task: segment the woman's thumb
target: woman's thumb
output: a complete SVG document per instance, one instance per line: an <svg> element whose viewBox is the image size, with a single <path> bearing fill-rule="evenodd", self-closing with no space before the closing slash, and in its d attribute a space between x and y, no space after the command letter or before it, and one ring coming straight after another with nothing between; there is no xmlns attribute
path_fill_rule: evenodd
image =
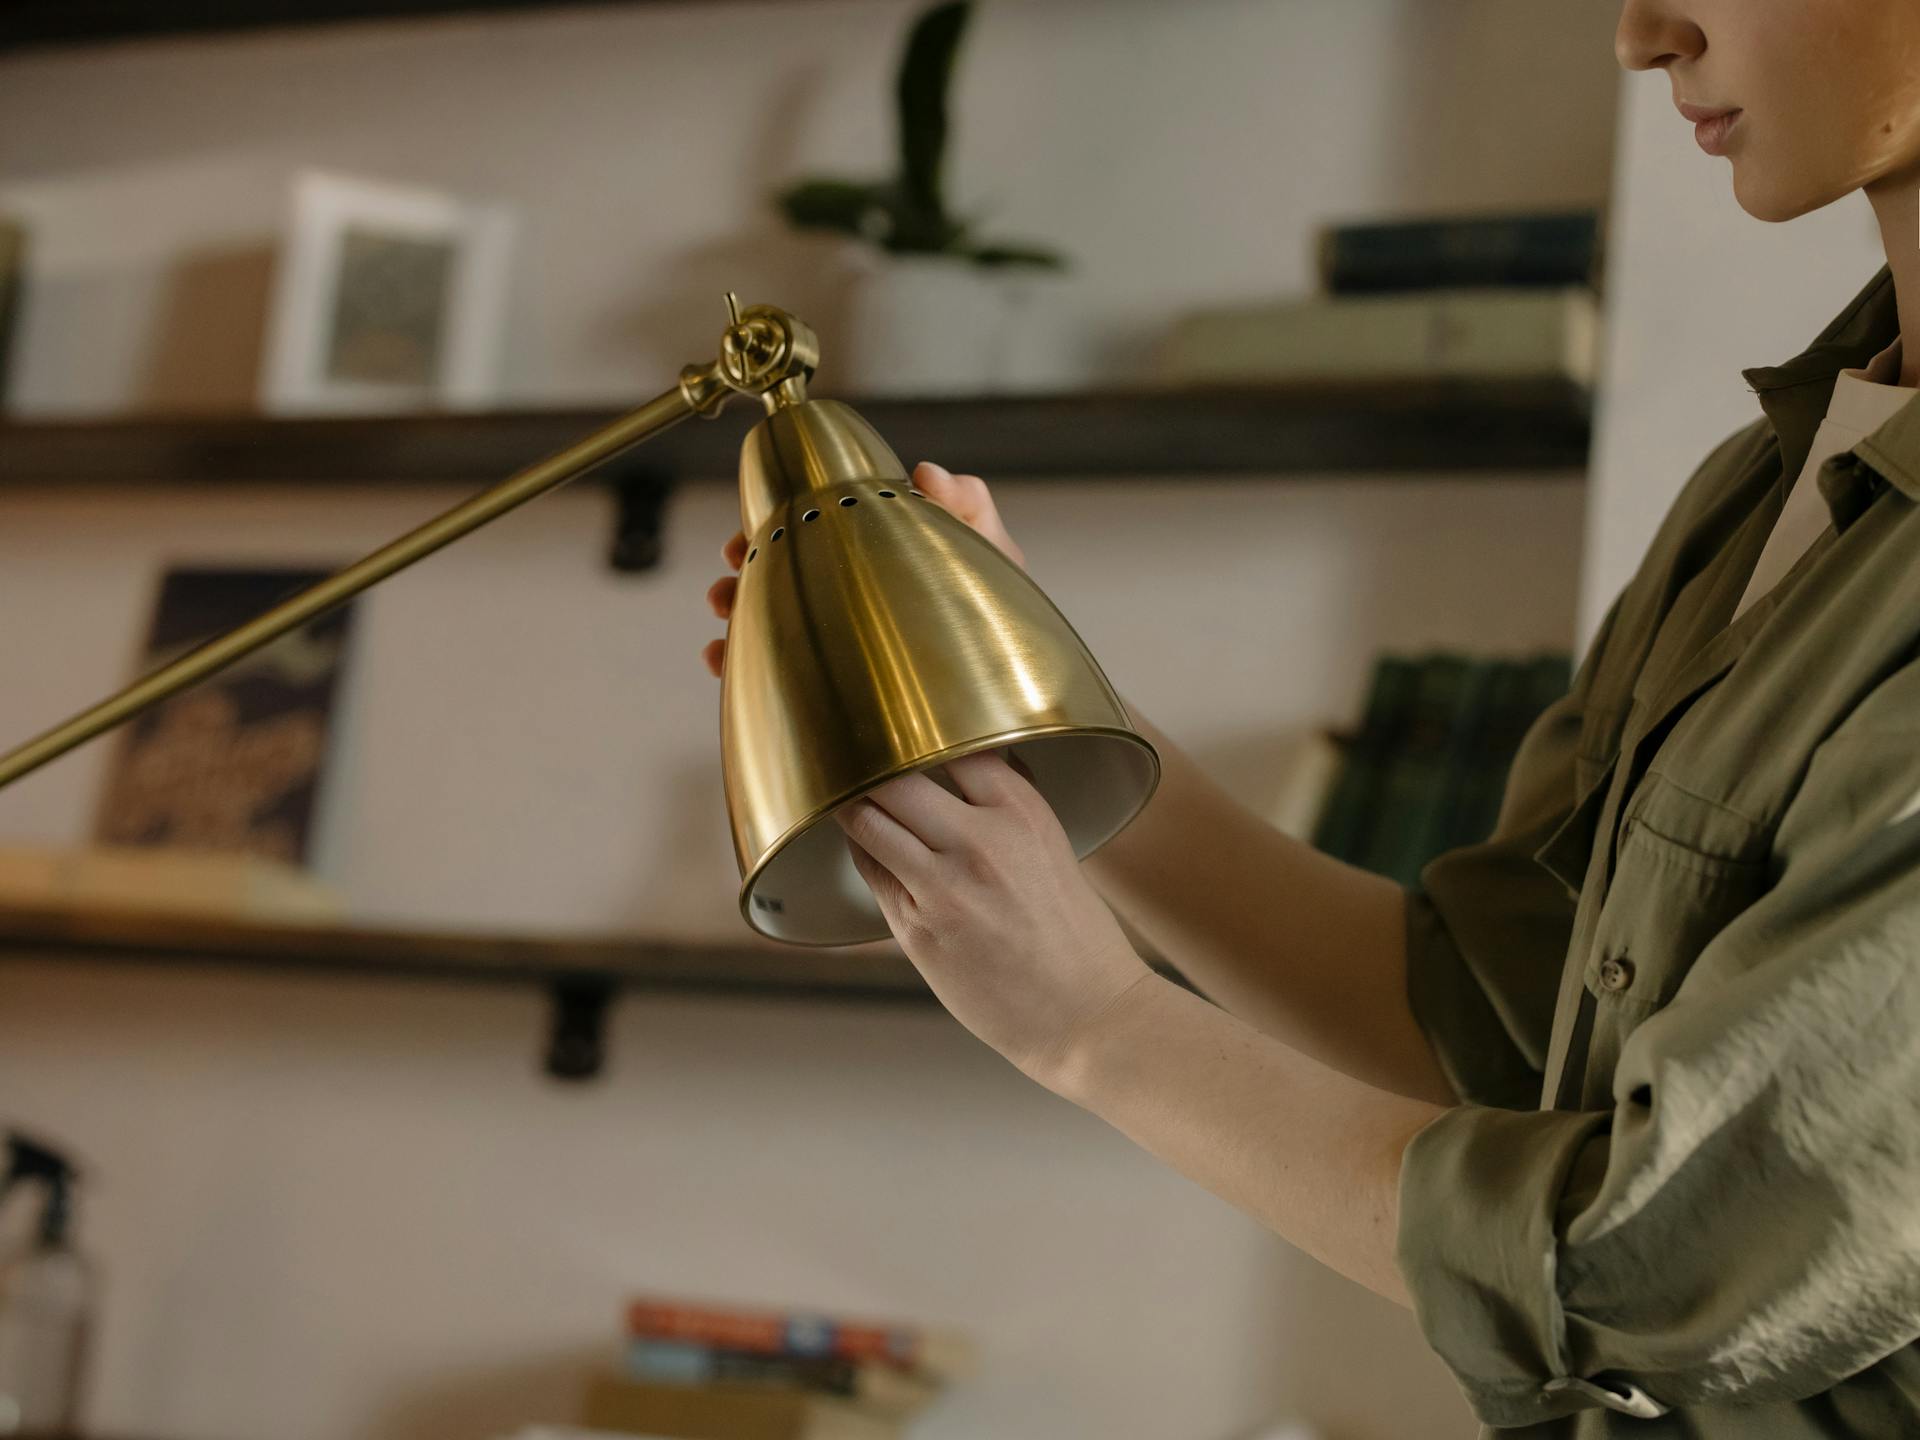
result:
<svg viewBox="0 0 1920 1440"><path fill-rule="evenodd" d="M954 475L944 467L929 461L922 461L913 469L912 478L914 483L927 491L944 494L949 492L954 482Z"/></svg>

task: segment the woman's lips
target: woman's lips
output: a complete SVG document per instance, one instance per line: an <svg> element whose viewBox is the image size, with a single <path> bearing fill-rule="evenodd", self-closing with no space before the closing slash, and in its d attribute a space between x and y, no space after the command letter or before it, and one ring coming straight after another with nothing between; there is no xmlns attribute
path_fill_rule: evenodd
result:
<svg viewBox="0 0 1920 1440"><path fill-rule="evenodd" d="M1695 124L1696 141L1707 154L1718 156L1726 154L1731 133L1743 112L1738 107L1728 108L1706 107L1677 102L1680 113Z"/></svg>

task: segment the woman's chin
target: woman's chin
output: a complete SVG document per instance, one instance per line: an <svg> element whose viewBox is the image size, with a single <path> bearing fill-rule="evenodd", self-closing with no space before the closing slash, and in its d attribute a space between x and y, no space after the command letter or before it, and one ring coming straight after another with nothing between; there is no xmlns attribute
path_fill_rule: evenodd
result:
<svg viewBox="0 0 1920 1440"><path fill-rule="evenodd" d="M1754 219L1769 223L1785 222L1825 207L1852 192L1853 186L1838 188L1783 184L1757 179L1736 162L1733 171L1733 185L1736 201L1746 213Z"/></svg>

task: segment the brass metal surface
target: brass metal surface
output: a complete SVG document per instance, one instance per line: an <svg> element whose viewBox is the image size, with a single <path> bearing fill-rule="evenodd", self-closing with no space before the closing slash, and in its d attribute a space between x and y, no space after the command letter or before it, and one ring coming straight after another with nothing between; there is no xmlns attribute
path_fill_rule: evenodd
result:
<svg viewBox="0 0 1920 1440"><path fill-rule="evenodd" d="M898 458L856 413L836 401L780 405L748 435L741 458L741 518L749 543L729 625L722 699L722 765L742 885L741 913L762 934L799 944L842 944L884 937L889 932L831 814L885 780L979 750L1011 748L1027 763L1081 856L1107 841L1139 811L1158 782L1159 756L1133 728L1122 702L1071 625L1035 583L986 539L912 488Z"/></svg>

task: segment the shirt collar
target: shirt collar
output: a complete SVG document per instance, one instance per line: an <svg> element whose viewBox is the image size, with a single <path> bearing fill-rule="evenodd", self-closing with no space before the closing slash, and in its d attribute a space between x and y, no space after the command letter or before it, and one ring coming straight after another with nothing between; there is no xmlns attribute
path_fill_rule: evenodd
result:
<svg viewBox="0 0 1920 1440"><path fill-rule="evenodd" d="M1798 476L1830 402L1836 378L1842 369L1864 368L1900 334L1891 267L1884 266L1805 351L1780 365L1745 369L1741 373L1759 400L1778 440L1784 475ZM1920 406L1909 404L1855 447L1854 452L1873 473L1845 466L1824 471L1818 482L1838 528L1844 529L1886 483L1900 489L1909 499L1920 500Z"/></svg>

